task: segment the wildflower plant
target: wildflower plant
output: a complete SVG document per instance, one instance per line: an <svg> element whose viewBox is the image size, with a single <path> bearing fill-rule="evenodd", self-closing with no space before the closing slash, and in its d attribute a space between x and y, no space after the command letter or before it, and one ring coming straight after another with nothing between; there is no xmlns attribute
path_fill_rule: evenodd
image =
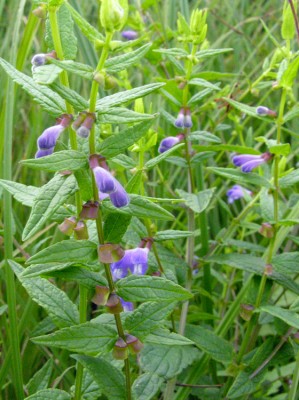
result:
<svg viewBox="0 0 299 400"><path fill-rule="evenodd" d="M0 66L9 79L1 121L4 137L0 150L3 154L3 168L0 183L3 206L0 222L0 252L4 255L0 271L4 292L0 297L1 339L4 355L0 369L0 397L20 399L153 400L270 398L296 400L299 379L298 334L298 240L296 236L299 215L297 154L298 138L295 127L298 110L294 89L299 66L296 37L299 41L297 1L284 1L280 33L271 30L264 21L261 26L274 49L269 48L262 69L246 71L250 58L244 56L245 75L232 73L238 65L233 47L221 47L222 37L215 36L215 46L210 40L219 28L216 16L207 9L192 8L187 0L174 5L175 12L167 27L163 25L169 12L169 1L161 5L124 0L104 0L85 5L94 15L84 18L79 2L63 0L35 1L17 55L18 40L13 40L9 58L0 58ZM25 2L20 0L12 39L18 38ZM12 125L14 120L23 119L25 111L30 114L31 124ZM29 43L38 49L29 56ZM39 24L37 35L41 42L32 39ZM20 162L13 175L13 162ZM233 33L240 35L238 24Z"/></svg>

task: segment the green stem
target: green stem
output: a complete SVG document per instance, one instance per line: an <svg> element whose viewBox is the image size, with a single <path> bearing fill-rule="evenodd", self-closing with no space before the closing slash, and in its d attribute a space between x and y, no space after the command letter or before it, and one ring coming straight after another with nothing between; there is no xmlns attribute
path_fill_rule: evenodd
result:
<svg viewBox="0 0 299 400"><path fill-rule="evenodd" d="M299 379L299 353L298 351L296 358L296 363L292 379L292 382L290 390L288 397L288 400L296 400L298 392L297 391Z"/></svg>

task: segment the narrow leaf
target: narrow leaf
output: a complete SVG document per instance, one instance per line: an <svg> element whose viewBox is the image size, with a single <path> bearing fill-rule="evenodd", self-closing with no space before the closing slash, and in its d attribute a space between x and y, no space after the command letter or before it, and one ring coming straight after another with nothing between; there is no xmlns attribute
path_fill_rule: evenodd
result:
<svg viewBox="0 0 299 400"><path fill-rule="evenodd" d="M71 396L66 392L62 390L58 389L56 389L50 388L52 389L47 389L41 390L34 394L26 398L25 400L71 400Z"/></svg>
<svg viewBox="0 0 299 400"><path fill-rule="evenodd" d="M194 235L194 232L187 231L171 230L164 230L166 231L161 231L156 233L154 237L154 241L175 240L177 239L189 237Z"/></svg>
<svg viewBox="0 0 299 400"><path fill-rule="evenodd" d="M183 145L185 144L181 143L174 146L168 150L159 155L158 156L147 161L144 167L149 170L171 155L171 154L180 149L185 146Z"/></svg>
<svg viewBox="0 0 299 400"><path fill-rule="evenodd" d="M98 118L100 123L122 124L127 123L137 122L154 119L157 116L154 114L150 114L140 113L124 108L119 107L117 108L108 108L106 109L102 108L98 113Z"/></svg>
<svg viewBox="0 0 299 400"><path fill-rule="evenodd" d="M238 170L231 168L209 167L207 169L218 175L231 180L245 185L250 184L263 187L270 188L272 187L271 183L265 178L261 176L254 173L244 173Z"/></svg>
<svg viewBox="0 0 299 400"><path fill-rule="evenodd" d="M149 43L135 50L116 57L110 58L105 62L105 68L109 73L113 73L121 71L128 68L133 65L137 63L149 50L151 46L151 43Z"/></svg>

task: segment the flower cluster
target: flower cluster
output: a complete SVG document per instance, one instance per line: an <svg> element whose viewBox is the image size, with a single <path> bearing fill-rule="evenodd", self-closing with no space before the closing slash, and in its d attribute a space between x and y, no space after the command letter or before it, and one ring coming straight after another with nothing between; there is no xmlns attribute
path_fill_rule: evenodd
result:
<svg viewBox="0 0 299 400"><path fill-rule="evenodd" d="M192 122L190 109L186 108L181 108L178 114L178 116L174 123L174 125L178 128L191 128L192 126Z"/></svg>
<svg viewBox="0 0 299 400"><path fill-rule="evenodd" d="M54 150L57 141L60 135L70 124L72 119L72 115L68 114L64 114L57 120L57 124L53 126L46 129L39 137L37 141L38 150L34 158L40 158L52 154Z"/></svg>
<svg viewBox="0 0 299 400"><path fill-rule="evenodd" d="M237 200L244 197L246 194L250 196L252 195L252 192L246 189L239 185L234 185L233 187L226 192L226 194L228 198L228 203L231 204L236 200Z"/></svg>
<svg viewBox="0 0 299 400"><path fill-rule="evenodd" d="M108 170L108 168L104 160L100 157L96 155L92 155L90 158L90 167L92 168L96 184L98 188L99 192L99 196L101 200L109 196L112 203L115 207L120 208L129 205L130 199L127 193L121 184L117 180Z"/></svg>
<svg viewBox="0 0 299 400"><path fill-rule="evenodd" d="M272 158L272 154L268 152L266 152L260 155L256 155L246 154L236 155L232 157L232 161L235 166L241 167L241 171L245 173L249 173L250 172L255 168L256 168L260 165L265 163L271 159Z"/></svg>

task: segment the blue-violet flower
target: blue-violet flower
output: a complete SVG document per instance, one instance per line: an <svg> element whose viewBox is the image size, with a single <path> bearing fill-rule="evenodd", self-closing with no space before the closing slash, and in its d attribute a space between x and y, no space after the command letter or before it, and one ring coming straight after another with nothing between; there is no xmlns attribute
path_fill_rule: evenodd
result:
<svg viewBox="0 0 299 400"><path fill-rule="evenodd" d="M245 173L249 173L250 172L255 168L264 163L265 163L272 158L272 154L268 152L259 155L243 154L234 156L232 157L232 161L235 166L241 167L241 171Z"/></svg>
<svg viewBox="0 0 299 400"><path fill-rule="evenodd" d="M129 272L136 275L144 275L148 268L148 258L149 248L136 248L134 249L126 250L124 255L122 259L110 265L113 279L118 280L123 278L127 276Z"/></svg>
<svg viewBox="0 0 299 400"><path fill-rule="evenodd" d="M181 108L178 114L178 116L174 123L174 125L178 128L191 128L192 126L191 112L190 111L188 108Z"/></svg>
<svg viewBox="0 0 299 400"><path fill-rule="evenodd" d="M122 37L127 40L134 40L138 38L138 33L136 31L132 30L126 30L121 33Z"/></svg>
<svg viewBox="0 0 299 400"><path fill-rule="evenodd" d="M183 139L184 135L180 134L176 136L170 136L163 139L160 143L158 150L159 153L162 153L168 150L178 143Z"/></svg>
<svg viewBox="0 0 299 400"><path fill-rule="evenodd" d="M226 192L226 194L228 198L228 203L231 204L236 200L240 199L240 198L244 197L245 194L251 195L253 193L239 185L234 185L233 187Z"/></svg>
<svg viewBox="0 0 299 400"><path fill-rule="evenodd" d="M274 111L268 108L269 107L262 106L258 106L256 109L256 113L260 116L264 116L268 115L269 116L276 117L277 115L276 111Z"/></svg>

